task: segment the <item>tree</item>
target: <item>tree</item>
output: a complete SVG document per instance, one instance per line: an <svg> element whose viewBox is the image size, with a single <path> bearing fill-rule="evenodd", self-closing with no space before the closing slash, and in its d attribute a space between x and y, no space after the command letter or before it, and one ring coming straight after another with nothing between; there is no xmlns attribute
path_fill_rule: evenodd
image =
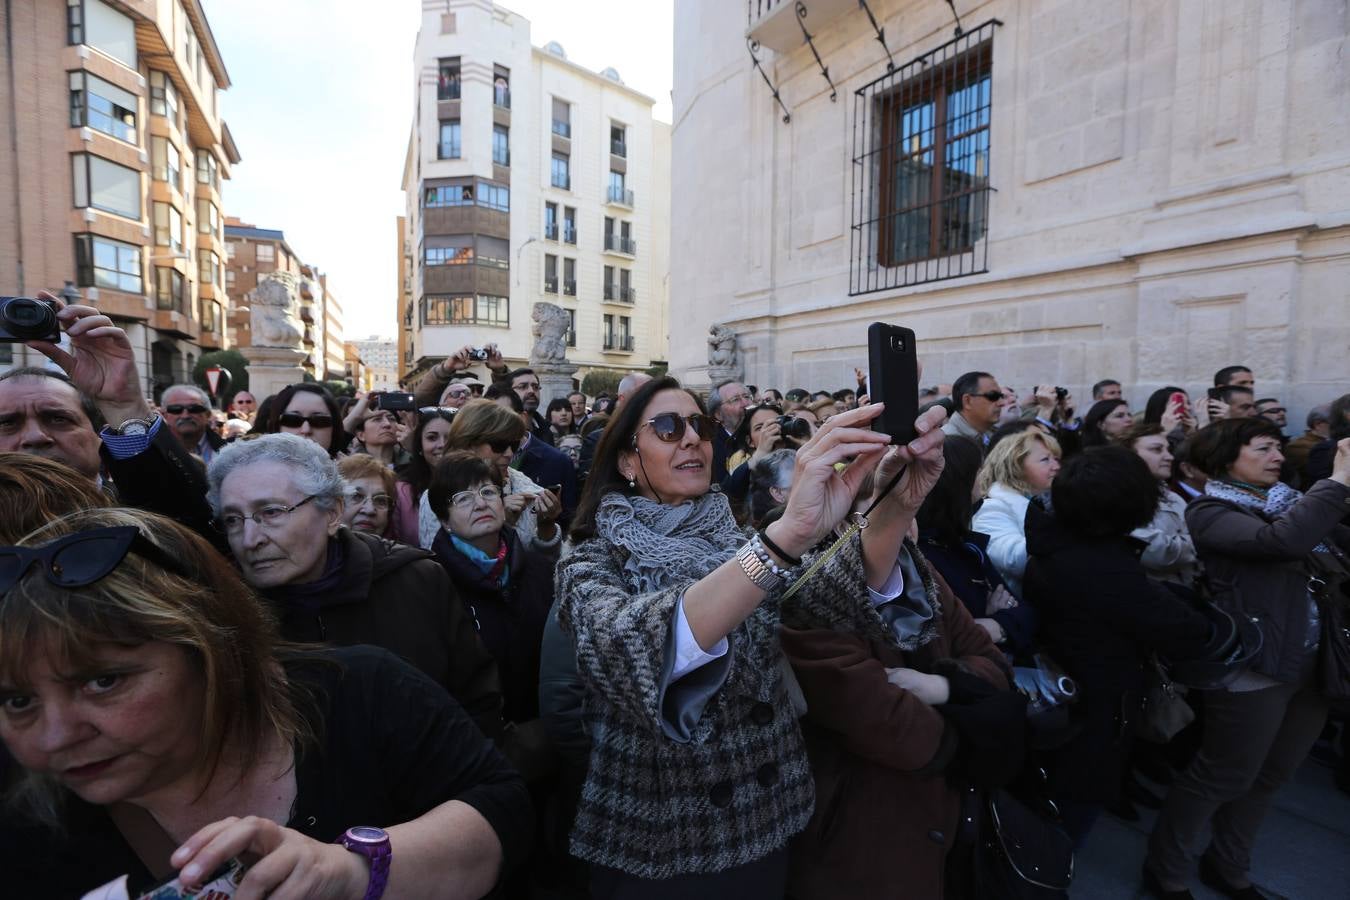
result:
<svg viewBox="0 0 1350 900"><path fill-rule="evenodd" d="M228 396L221 398L222 406L238 392L248 390L249 382L246 358L237 350L221 350L204 353L197 362L192 371L192 382L209 392L209 387L205 374L207 368L217 366L228 371L231 379L228 391Z"/></svg>
<svg viewBox="0 0 1350 900"><path fill-rule="evenodd" d="M334 379L323 381L323 386L329 390L335 397L350 396L354 396L355 392L355 388L353 384L345 380Z"/></svg>
<svg viewBox="0 0 1350 900"><path fill-rule="evenodd" d="M627 373L623 371L608 369L596 369L589 372L582 378L581 391L592 398L604 392L613 398L617 393L619 382Z"/></svg>

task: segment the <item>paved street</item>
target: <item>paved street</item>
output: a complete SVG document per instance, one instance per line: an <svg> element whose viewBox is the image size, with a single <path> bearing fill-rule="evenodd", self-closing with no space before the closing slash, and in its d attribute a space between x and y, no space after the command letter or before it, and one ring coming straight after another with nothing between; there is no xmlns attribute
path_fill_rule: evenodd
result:
<svg viewBox="0 0 1350 900"><path fill-rule="evenodd" d="M1256 850L1253 880L1294 900L1345 900L1350 897L1350 797L1335 788L1331 770L1309 759L1293 782L1276 797L1276 806L1265 823ZM1141 821L1129 824L1107 814L1099 821L1086 849L1079 857L1072 897L1087 900L1130 900L1142 896L1139 872L1155 813L1143 809ZM1191 886L1199 900L1222 900L1222 896L1199 884L1198 879Z"/></svg>

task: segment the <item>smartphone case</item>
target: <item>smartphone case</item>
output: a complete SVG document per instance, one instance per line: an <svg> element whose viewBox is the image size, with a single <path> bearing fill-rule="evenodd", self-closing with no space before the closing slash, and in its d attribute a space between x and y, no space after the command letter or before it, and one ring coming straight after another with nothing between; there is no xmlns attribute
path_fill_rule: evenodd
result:
<svg viewBox="0 0 1350 900"><path fill-rule="evenodd" d="M874 322L868 328L870 401L884 403L886 408L873 427L891 435L892 443L904 444L915 438L914 423L918 415L918 376L915 332L905 327Z"/></svg>

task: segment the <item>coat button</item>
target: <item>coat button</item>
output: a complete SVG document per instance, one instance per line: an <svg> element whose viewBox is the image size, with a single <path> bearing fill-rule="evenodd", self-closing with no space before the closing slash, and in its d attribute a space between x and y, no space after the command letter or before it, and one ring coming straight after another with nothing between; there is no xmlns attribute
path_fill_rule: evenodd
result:
<svg viewBox="0 0 1350 900"><path fill-rule="evenodd" d="M720 808L726 808L731 804L733 797L733 785L728 781L721 781L712 786L709 792L709 799L712 804Z"/></svg>
<svg viewBox="0 0 1350 900"><path fill-rule="evenodd" d="M758 782L762 787L767 788L771 787L779 781L780 773L778 767L772 763L765 763L758 768L756 772L756 778Z"/></svg>
<svg viewBox="0 0 1350 900"><path fill-rule="evenodd" d="M945 836L943 832L939 830L930 830L927 835L929 839L937 843L942 844L945 840Z"/></svg>
<svg viewBox="0 0 1350 900"><path fill-rule="evenodd" d="M766 702L758 702L751 708L750 717L752 722L757 725L762 726L767 726L773 722L775 715L773 706Z"/></svg>

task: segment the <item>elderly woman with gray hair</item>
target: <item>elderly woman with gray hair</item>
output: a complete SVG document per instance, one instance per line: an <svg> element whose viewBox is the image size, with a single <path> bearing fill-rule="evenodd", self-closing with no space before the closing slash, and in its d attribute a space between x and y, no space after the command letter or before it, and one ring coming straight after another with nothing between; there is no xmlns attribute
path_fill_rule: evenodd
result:
<svg viewBox="0 0 1350 900"><path fill-rule="evenodd" d="M394 652L443 686L491 737L500 731L501 694L496 666L481 642L445 571L428 552L341 525L346 484L322 446L294 435L275 434L229 445L217 454L208 471L210 505L245 580L274 606L285 640L343 645L370 644Z"/></svg>
<svg viewBox="0 0 1350 900"><path fill-rule="evenodd" d="M785 503L792 487L796 451L792 449L779 449L771 452L759 460L750 469L750 521L756 528L763 527L765 518L771 512Z"/></svg>

